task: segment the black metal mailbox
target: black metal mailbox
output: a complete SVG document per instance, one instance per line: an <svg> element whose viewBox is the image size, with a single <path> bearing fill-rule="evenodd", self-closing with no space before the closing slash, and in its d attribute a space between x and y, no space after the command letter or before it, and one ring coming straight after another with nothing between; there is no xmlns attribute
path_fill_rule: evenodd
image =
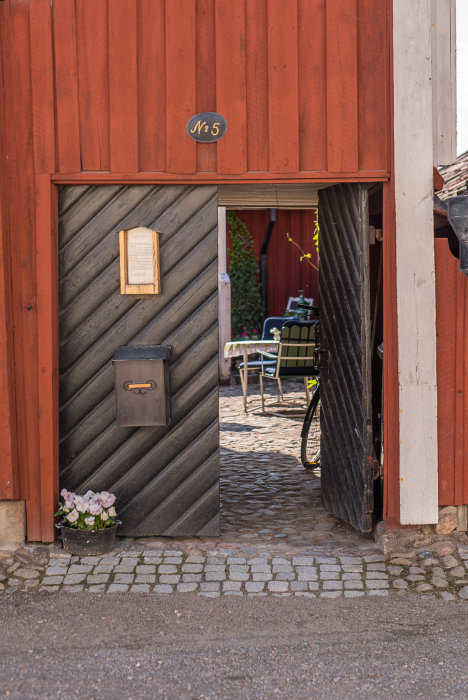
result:
<svg viewBox="0 0 468 700"><path fill-rule="evenodd" d="M170 350L169 346L152 345L136 346L121 346L117 348L113 359L115 386L116 408L116 423L121 426L162 426L170 424L169 373L168 363Z"/></svg>

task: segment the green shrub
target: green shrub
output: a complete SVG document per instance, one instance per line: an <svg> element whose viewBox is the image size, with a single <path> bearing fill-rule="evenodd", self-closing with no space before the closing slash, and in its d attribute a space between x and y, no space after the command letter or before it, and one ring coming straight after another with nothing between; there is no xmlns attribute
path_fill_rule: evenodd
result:
<svg viewBox="0 0 468 700"><path fill-rule="evenodd" d="M239 218L235 212L227 212L227 220L229 225L232 248L227 251L231 284L232 314L231 320L233 337L239 338L253 335L253 329L258 330L262 328L263 318L263 309L258 278L259 270L258 262L253 253L253 238L244 222Z"/></svg>

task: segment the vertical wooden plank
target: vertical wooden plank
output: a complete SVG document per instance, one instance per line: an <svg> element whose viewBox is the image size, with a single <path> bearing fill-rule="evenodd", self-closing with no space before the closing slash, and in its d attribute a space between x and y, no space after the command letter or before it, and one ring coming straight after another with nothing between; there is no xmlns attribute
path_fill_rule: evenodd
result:
<svg viewBox="0 0 468 700"><path fill-rule="evenodd" d="M41 540L45 542L54 540L54 514L58 498L58 470L59 466L58 449L59 436L58 431L58 326L57 227L56 214L58 210L57 195L57 188L51 186L49 175L36 175L36 248L37 266L36 270L38 322L38 408L40 481L41 525Z"/></svg>
<svg viewBox="0 0 468 700"><path fill-rule="evenodd" d="M268 47L269 127L269 152L270 172L281 173L297 172L299 168L299 109L298 86L298 31L297 4L296 0L290 0L286 3L282 0L268 0Z"/></svg>
<svg viewBox="0 0 468 700"><path fill-rule="evenodd" d="M109 141L109 69L108 0L94 0L90 3L86 0L76 0L76 34L78 65L79 116L80 130L81 160L83 170L109 170L110 164Z"/></svg>
<svg viewBox="0 0 468 700"><path fill-rule="evenodd" d="M8 128L11 123L11 113L7 93L10 89L9 76L8 28L9 8L0 8L2 12L0 19L0 121L2 125L0 132L0 444L2 448L2 459L0 463L0 499L17 499L21 498L17 454L15 388L13 354L13 327L10 270L10 242L9 238L10 228L9 223L11 202L8 197L8 167L14 167L14 145L6 140L11 134Z"/></svg>
<svg viewBox="0 0 468 700"><path fill-rule="evenodd" d="M183 174L190 174L196 172L196 143L187 136L185 129L188 120L195 112L196 102L195 82L196 78L195 43L195 0L172 0L166 4L166 129L167 149L166 164L167 172Z"/></svg>
<svg viewBox="0 0 468 700"><path fill-rule="evenodd" d="M464 466L466 446L464 429L465 423L465 416L464 412L465 406L464 388L465 380L465 351L466 341L465 332L466 328L465 323L466 310L465 305L466 290L468 286L466 282L466 277L457 270L456 281L456 316L455 323L456 333L455 338L456 344L455 373L455 442L454 487L454 505L463 505L463 494Z"/></svg>
<svg viewBox="0 0 468 700"><path fill-rule="evenodd" d="M56 170L55 161L54 97L53 80L51 9L49 0L30 0L31 77L33 109L33 124L34 164L36 173L52 173Z"/></svg>
<svg viewBox="0 0 468 700"><path fill-rule="evenodd" d="M326 0L326 33L327 49L326 53L327 117L328 169L331 172L355 173L358 169L358 116L357 93L357 13L356 0Z"/></svg>
<svg viewBox="0 0 468 700"><path fill-rule="evenodd" d="M456 372L456 340L455 333L457 317L457 260L451 255L446 239L435 239L436 303L437 345L437 384L438 406L438 480L439 504L446 505L455 505L454 480L455 458L455 432L456 428L455 413L456 400L455 396Z"/></svg>
<svg viewBox="0 0 468 700"><path fill-rule="evenodd" d="M15 319L14 332L15 374L18 423L18 455L21 495L27 502L27 539L41 540L40 503L39 443L38 437L37 354L36 260L32 253L35 249L34 161L31 86L30 18L29 5L14 2L11 6L10 34L7 44L11 53L10 91L12 102L12 121L9 127L9 138L15 140L16 162L10 178L9 197L12 203L11 212L11 226L15 233L15 245L11 252L13 314Z"/></svg>
<svg viewBox="0 0 468 700"><path fill-rule="evenodd" d="M54 47L57 135L58 165L59 172L68 173L80 172L81 167L78 96L75 18L75 5L74 0L63 0L52 4L53 18Z"/></svg>
<svg viewBox="0 0 468 700"><path fill-rule="evenodd" d="M165 30L165 0L140 0L138 19L138 119L139 141L139 167L141 171L164 171L166 167L166 81Z"/></svg>
<svg viewBox="0 0 468 700"><path fill-rule="evenodd" d="M218 175L242 174L247 170L246 118L246 105L245 0L239 0L234 3L229 0L217 0L215 5L216 15L216 85L217 111L227 119L228 125L228 130L226 134L218 143Z"/></svg>
<svg viewBox="0 0 468 700"><path fill-rule="evenodd" d="M215 37L215 0L196 0L196 112L216 111L216 86ZM196 143L197 157L197 172L216 172L217 158L217 144Z"/></svg>
<svg viewBox="0 0 468 700"><path fill-rule="evenodd" d="M113 0L109 4L109 89L110 111L110 168L112 172L133 173L138 172L138 110L137 87L137 4L132 0Z"/></svg>
<svg viewBox="0 0 468 700"><path fill-rule="evenodd" d="M464 280L464 327L465 331L464 335L465 339L463 357L464 380L463 393L464 400L463 405L463 438L464 442L463 465L463 470L461 488L461 498L459 505L464 504L468 504L468 420L468 343L466 337L468 326L468 282L466 278Z"/></svg>
<svg viewBox="0 0 468 700"><path fill-rule="evenodd" d="M387 59L388 48L387 44L386 17L387 10L385 2L376 2L372 0L358 0L357 44L358 56L358 113L359 135L359 170L387 170L386 157L387 153L386 132L386 113L388 88Z"/></svg>
<svg viewBox="0 0 468 700"><path fill-rule="evenodd" d="M298 4L299 102L299 170L327 170L327 127L326 78L326 42L325 19L325 0L299 0Z"/></svg>
<svg viewBox="0 0 468 700"><path fill-rule="evenodd" d="M433 161L435 165L452 163L456 158L457 153L456 144L456 36L455 22L456 6L455 0L431 0L432 10L432 76L433 98L432 104L433 126Z"/></svg>
<svg viewBox="0 0 468 700"><path fill-rule="evenodd" d="M246 8L246 77L247 171L268 171L269 167L268 82L268 54L267 50L268 36L267 0L258 0L254 3L247 3Z"/></svg>

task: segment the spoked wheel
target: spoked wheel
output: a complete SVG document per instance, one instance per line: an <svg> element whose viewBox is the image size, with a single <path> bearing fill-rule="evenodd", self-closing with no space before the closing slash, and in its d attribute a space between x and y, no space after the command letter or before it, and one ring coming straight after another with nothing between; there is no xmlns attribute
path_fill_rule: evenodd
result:
<svg viewBox="0 0 468 700"><path fill-rule="evenodd" d="M301 433L301 459L303 466L307 469L316 469L320 468L320 392L318 384L310 403L304 421Z"/></svg>

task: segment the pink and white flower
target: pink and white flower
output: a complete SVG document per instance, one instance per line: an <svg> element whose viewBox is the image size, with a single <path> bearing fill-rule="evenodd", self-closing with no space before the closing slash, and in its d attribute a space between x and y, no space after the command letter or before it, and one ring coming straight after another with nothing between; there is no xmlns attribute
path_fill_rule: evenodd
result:
<svg viewBox="0 0 468 700"><path fill-rule="evenodd" d="M95 518L94 516L90 516L86 518L85 518L84 522L89 526L93 526L95 522Z"/></svg>
<svg viewBox="0 0 468 700"><path fill-rule="evenodd" d="M101 514L101 520L104 522L108 520L109 518L109 516L106 510L103 510Z"/></svg>
<svg viewBox="0 0 468 700"><path fill-rule="evenodd" d="M88 506L88 510L90 514L94 516L99 515L102 511L102 507L99 502L90 502Z"/></svg>
<svg viewBox="0 0 468 700"><path fill-rule="evenodd" d="M112 505L108 510L108 514L111 518L115 518L117 514L115 509Z"/></svg>
<svg viewBox="0 0 468 700"><path fill-rule="evenodd" d="M69 522L74 522L79 519L79 514L75 508L74 510L67 515L66 518Z"/></svg>
<svg viewBox="0 0 468 700"><path fill-rule="evenodd" d="M82 496L76 496L75 499L75 507L79 512L84 513L88 512L88 504L84 499Z"/></svg>
<svg viewBox="0 0 468 700"><path fill-rule="evenodd" d="M107 508L113 505L116 499L115 495L105 491L103 491L100 495L100 501L103 507Z"/></svg>

